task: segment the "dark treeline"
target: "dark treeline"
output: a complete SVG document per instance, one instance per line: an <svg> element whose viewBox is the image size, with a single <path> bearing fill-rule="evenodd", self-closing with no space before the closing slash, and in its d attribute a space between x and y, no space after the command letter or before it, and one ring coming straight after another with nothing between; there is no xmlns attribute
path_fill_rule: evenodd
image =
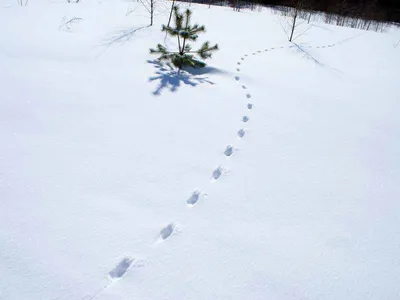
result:
<svg viewBox="0 0 400 300"><path fill-rule="evenodd" d="M237 8L249 8L253 9L258 6L281 7L281 6L292 7L297 6L306 11L322 12L328 14L345 17L382 22L400 23L400 0L248 0L244 1L238 0L229 0L225 1L217 0L187 0L185 1L214 5L228 5ZM337 24L341 26L345 24Z"/></svg>
<svg viewBox="0 0 400 300"><path fill-rule="evenodd" d="M304 0L302 1L304 8L336 15L358 18L377 21L400 22L400 0ZM300 1L290 1L272 1L277 5L289 5ZM262 1L267 4L268 1Z"/></svg>

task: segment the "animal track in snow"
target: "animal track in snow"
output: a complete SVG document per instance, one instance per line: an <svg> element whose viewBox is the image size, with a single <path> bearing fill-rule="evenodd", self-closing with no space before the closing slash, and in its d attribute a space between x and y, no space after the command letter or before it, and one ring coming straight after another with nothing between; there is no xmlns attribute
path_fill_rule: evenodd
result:
<svg viewBox="0 0 400 300"><path fill-rule="evenodd" d="M239 76L235 76L235 80L238 81L240 80L240 77Z"/></svg>
<svg viewBox="0 0 400 300"><path fill-rule="evenodd" d="M247 122L249 121L249 117L247 116L243 116L242 121L246 123Z"/></svg>
<svg viewBox="0 0 400 300"><path fill-rule="evenodd" d="M260 51L256 51L259 53L261 53L261 50L258 50Z"/></svg>
<svg viewBox="0 0 400 300"><path fill-rule="evenodd" d="M240 68L235 69L239 72L240 70Z"/></svg>
<svg viewBox="0 0 400 300"><path fill-rule="evenodd" d="M242 85L243 90L244 89L246 89L248 88L244 85Z"/></svg>
<svg viewBox="0 0 400 300"><path fill-rule="evenodd" d="M243 56L247 57L249 55L246 54Z"/></svg>
<svg viewBox="0 0 400 300"><path fill-rule="evenodd" d="M186 201L189 206L193 206L198 202L200 197L200 192L198 191L194 191L196 192L193 192L192 196Z"/></svg>
<svg viewBox="0 0 400 300"><path fill-rule="evenodd" d="M243 138L245 134L245 133L244 129L240 129L238 132L238 137Z"/></svg>
<svg viewBox="0 0 400 300"><path fill-rule="evenodd" d="M249 103L247 104L247 108L251 110L253 108L253 104Z"/></svg>
<svg viewBox="0 0 400 300"><path fill-rule="evenodd" d="M221 177L222 173L222 169L223 168L219 167L213 171L212 177L214 180L218 180Z"/></svg>
<svg viewBox="0 0 400 300"><path fill-rule="evenodd" d="M132 263L134 260L134 259L129 257L125 257L116 265L114 269L109 272L109 275L111 279L118 279L122 277L127 271L132 264Z"/></svg>
<svg viewBox="0 0 400 300"><path fill-rule="evenodd" d="M246 94L247 99L248 98L251 98L251 94Z"/></svg>
<svg viewBox="0 0 400 300"><path fill-rule="evenodd" d="M229 144L224 152L224 155L228 157L229 157L233 154L233 150L234 150L232 146L230 145Z"/></svg>
<svg viewBox="0 0 400 300"><path fill-rule="evenodd" d="M246 58L242 57L241 56L241 60L244 60Z"/></svg>
<svg viewBox="0 0 400 300"><path fill-rule="evenodd" d="M236 63L239 65L241 65L241 63L239 62Z"/></svg>
<svg viewBox="0 0 400 300"><path fill-rule="evenodd" d="M175 229L175 224L171 223L170 223L160 231L160 238L163 240L165 240L171 236Z"/></svg>

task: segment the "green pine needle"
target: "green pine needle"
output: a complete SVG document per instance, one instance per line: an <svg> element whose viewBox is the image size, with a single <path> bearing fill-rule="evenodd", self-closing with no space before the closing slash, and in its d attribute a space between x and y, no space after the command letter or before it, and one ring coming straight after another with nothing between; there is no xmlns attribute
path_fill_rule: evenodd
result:
<svg viewBox="0 0 400 300"><path fill-rule="evenodd" d="M162 31L171 36L178 36L178 41L180 44L179 51L175 52L166 50L168 49L159 43L155 49L150 49L151 54L160 54L159 60L171 62L176 67L180 69L186 67L200 68L205 66L205 63L195 58L191 53L198 55L203 60L210 58L213 52L219 49L217 44L211 46L207 40L197 51L192 51L191 45L187 44L186 41L196 41L198 38L198 34L205 32L205 27L197 24L191 25L190 24L192 13L189 9L186 10L182 13L179 12L179 8L175 5L174 10L174 17L175 25L174 27L162 25Z"/></svg>

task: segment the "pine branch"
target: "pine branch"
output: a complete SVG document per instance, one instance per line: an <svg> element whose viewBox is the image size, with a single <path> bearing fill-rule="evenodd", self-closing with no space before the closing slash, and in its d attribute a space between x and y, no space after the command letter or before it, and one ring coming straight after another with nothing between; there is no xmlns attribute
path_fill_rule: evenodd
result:
<svg viewBox="0 0 400 300"><path fill-rule="evenodd" d="M167 50L163 45L159 44L158 44L156 48L157 49L150 49L150 53L153 54L161 54L165 55L169 53L168 52Z"/></svg>
<svg viewBox="0 0 400 300"><path fill-rule="evenodd" d="M177 36L178 51L168 51L167 48L158 43L156 49L150 49L150 53L155 54L160 54L159 60L166 61L170 61L173 65L179 69L188 66L195 68L204 67L205 63L195 58L195 54L202 59L206 59L211 57L213 52L219 49L217 44L211 46L207 40L197 51L193 51L191 45L187 44L187 41L196 41L199 33L205 32L205 27L194 24L192 27L190 24L192 12L188 9L183 13L179 13L179 9L176 5L173 9L175 26L169 26L163 25L161 30L167 34L165 35ZM140 0L145 1L147 0Z"/></svg>
<svg viewBox="0 0 400 300"><path fill-rule="evenodd" d="M191 51L191 46L188 44L186 44L184 48L184 52L186 53L190 53Z"/></svg>
<svg viewBox="0 0 400 300"><path fill-rule="evenodd" d="M168 26L162 25L162 30L163 32L167 32L167 34L170 34L171 36L175 36L179 33L178 32L177 30L173 28Z"/></svg>
<svg viewBox="0 0 400 300"><path fill-rule="evenodd" d="M183 17L184 16L179 13L179 7L175 6L174 9L174 16L175 26L177 30L180 30L182 27Z"/></svg>
<svg viewBox="0 0 400 300"><path fill-rule="evenodd" d="M216 43L214 46L210 47L209 43L207 40L197 52L199 56L203 59L206 59L211 57L213 52L217 51L218 50L218 46Z"/></svg>
<svg viewBox="0 0 400 300"><path fill-rule="evenodd" d="M190 34L194 34L201 33L205 32L205 26L200 26L196 24L192 27L192 28L190 32L192 33Z"/></svg>

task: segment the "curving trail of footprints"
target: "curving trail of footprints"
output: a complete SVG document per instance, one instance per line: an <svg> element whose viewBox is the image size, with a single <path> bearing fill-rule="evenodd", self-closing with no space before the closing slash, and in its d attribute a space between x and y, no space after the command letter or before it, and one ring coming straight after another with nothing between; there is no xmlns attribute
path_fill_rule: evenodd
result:
<svg viewBox="0 0 400 300"><path fill-rule="evenodd" d="M108 274L108 281L98 290L82 298L82 300L92 300L98 297L103 292L114 284L118 280L119 280L133 267L143 267L143 261L135 259L133 256L127 256L122 258L117 265L112 268ZM174 223L170 223L160 229L156 243L157 244L165 241L177 232L177 225ZM199 202L203 195L209 195L203 191L195 190L189 198L185 200L187 207L193 207ZM211 182L217 182L224 174L225 176L227 170L220 165L211 172ZM250 118L248 114L254 108L254 104L249 101L246 105L246 112L241 119L243 125L249 122ZM273 47L262 50L258 50L252 53L253 56L264 52L269 52L273 50L280 49L298 47L298 45L294 44L290 46ZM330 48L352 39L351 37L332 44L319 46L303 46L303 48ZM231 158L236 150L233 145L227 145L225 150L222 152L225 157ZM249 57L249 54L244 54L237 63L236 71L239 73L241 70L239 66ZM246 128L240 128L237 132L238 139L243 139L246 134ZM239 83L241 79L239 75L235 75L234 80ZM247 92L245 96L248 100L252 98L251 94ZM248 89L246 85L241 85L242 89L247 91Z"/></svg>

